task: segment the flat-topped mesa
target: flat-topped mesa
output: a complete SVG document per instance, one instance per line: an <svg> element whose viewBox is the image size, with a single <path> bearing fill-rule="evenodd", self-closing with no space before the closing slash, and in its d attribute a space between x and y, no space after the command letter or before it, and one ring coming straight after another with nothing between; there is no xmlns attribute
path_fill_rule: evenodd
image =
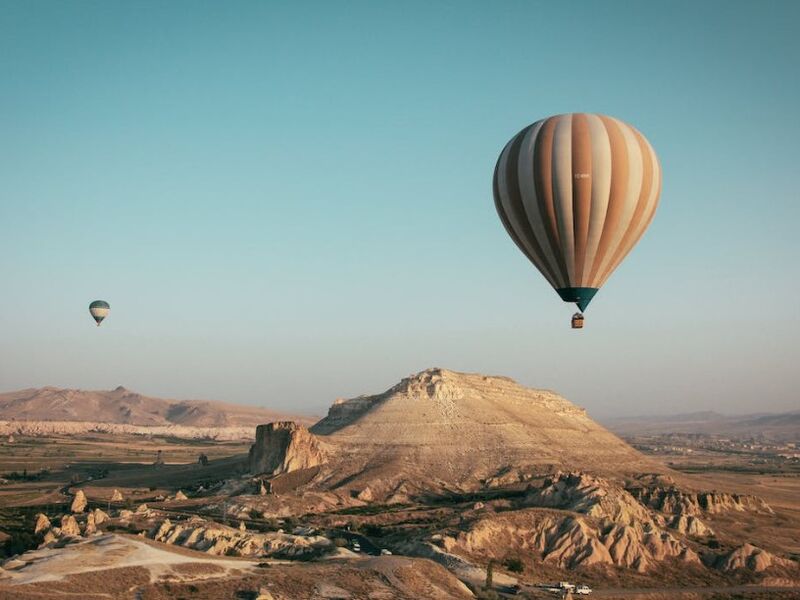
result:
<svg viewBox="0 0 800 600"><path fill-rule="evenodd" d="M332 449L330 459L316 483L371 498L376 501L407 496L418 491L435 492L447 489L475 489L500 477L519 482L532 473L552 472L553 468L619 474L663 471L662 467L639 453L589 418L585 411L553 392L525 387L508 378L456 372L433 367L405 378L381 394L336 401L325 418L310 428L310 432Z"/></svg>
<svg viewBox="0 0 800 600"><path fill-rule="evenodd" d="M326 435L353 424L363 416L390 400L404 399L413 402L419 417L426 413L425 406L429 406L443 421L454 422L472 418L462 410L479 398L495 404L509 401L520 408L543 409L562 416L586 417L586 412L557 394L549 391L524 387L508 377L456 372L446 369L435 367L410 375L383 393L369 396L363 395L350 399L337 398L324 418L310 429L315 434ZM412 420L416 415L408 414Z"/></svg>
<svg viewBox="0 0 800 600"><path fill-rule="evenodd" d="M249 455L250 472L255 475L263 474L270 475L277 475L293 471L315 467L324 464L327 459L327 454L315 436L304 427L292 421L279 421L267 424L259 425L256 430L255 442L251 447Z"/></svg>

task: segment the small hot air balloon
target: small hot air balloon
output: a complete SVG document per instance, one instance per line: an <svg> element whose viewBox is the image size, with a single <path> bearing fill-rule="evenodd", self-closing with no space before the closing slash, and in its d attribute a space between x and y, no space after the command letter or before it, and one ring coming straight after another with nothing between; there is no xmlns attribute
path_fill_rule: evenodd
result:
<svg viewBox="0 0 800 600"><path fill-rule="evenodd" d="M101 300L97 300L92 302L89 306L89 312L96 322L98 327L99 327L101 323L108 315L110 311L110 305L106 302Z"/></svg>
<svg viewBox="0 0 800 600"><path fill-rule="evenodd" d="M596 114L574 113L549 117L526 127L510 140L501 153L495 169L493 191L497 212L512 240L548 281L564 301L574 303L583 312L600 288L641 237L651 222L658 204L661 185L661 169L655 152L644 136L632 127L615 118ZM575 329L583 326L583 314L572 322Z"/></svg>

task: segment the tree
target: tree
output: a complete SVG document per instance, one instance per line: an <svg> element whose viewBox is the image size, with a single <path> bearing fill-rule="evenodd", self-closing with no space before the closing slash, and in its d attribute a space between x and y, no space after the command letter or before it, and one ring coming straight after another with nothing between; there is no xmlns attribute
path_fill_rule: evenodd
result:
<svg viewBox="0 0 800 600"><path fill-rule="evenodd" d="M487 566L486 574L486 578L484 586L484 590L490 590L493 585L493 579L494 559L490 559Z"/></svg>

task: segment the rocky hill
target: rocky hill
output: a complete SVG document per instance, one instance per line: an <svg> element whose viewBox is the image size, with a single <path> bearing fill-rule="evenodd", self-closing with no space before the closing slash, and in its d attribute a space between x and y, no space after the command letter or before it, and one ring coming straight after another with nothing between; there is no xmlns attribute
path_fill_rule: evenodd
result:
<svg viewBox="0 0 800 600"><path fill-rule="evenodd" d="M657 472L659 467L588 417L585 411L552 392L526 388L508 378L459 373L437 367L408 377L382 394L337 401L325 417L307 432L295 431L287 434L304 438L280 445L292 448L294 462L304 462L300 457L305 447L313 464L320 464L315 444L322 442L329 451L315 483L325 489L343 491L367 500L381 499L401 501L419 492L442 492L521 482L533 475L561 469L587 469L601 473L626 473ZM282 456L270 456L270 466L285 462ZM260 456L275 452L266 447L253 449Z"/></svg>
<svg viewBox="0 0 800 600"><path fill-rule="evenodd" d="M121 387L108 391L92 391L51 387L28 389L0 394L0 420L39 422L45 421L111 423L145 427L162 426L177 426L203 428L227 428L246 427L251 429L259 423L290 418L302 423L313 422L311 418L300 415L287 415L262 408L209 401L184 400L178 401L145 396Z"/></svg>

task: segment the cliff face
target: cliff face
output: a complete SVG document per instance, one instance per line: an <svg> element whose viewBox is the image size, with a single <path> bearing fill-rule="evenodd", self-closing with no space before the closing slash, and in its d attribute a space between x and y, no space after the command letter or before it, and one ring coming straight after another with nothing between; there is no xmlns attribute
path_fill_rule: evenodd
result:
<svg viewBox="0 0 800 600"><path fill-rule="evenodd" d="M309 432L306 428L292 421L281 421L258 426L256 430L256 439L250 450L249 459L250 470L252 474L277 475L293 471L315 467L324 464L327 459L327 453L314 435Z"/></svg>

